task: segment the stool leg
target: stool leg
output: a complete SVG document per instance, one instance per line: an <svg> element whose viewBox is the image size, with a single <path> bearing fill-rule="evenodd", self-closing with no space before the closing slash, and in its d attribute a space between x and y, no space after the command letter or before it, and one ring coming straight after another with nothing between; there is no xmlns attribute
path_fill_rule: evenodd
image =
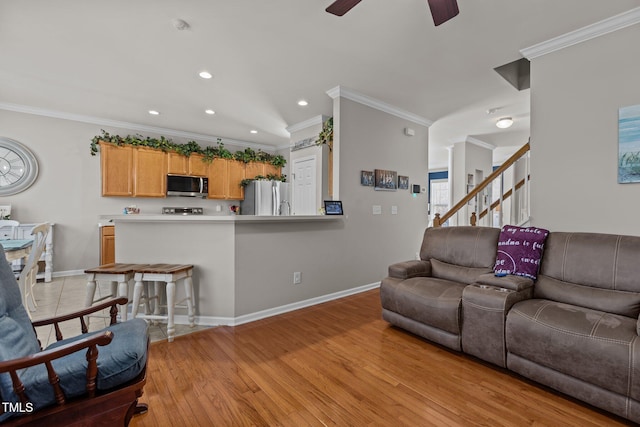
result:
<svg viewBox="0 0 640 427"><path fill-rule="evenodd" d="M145 314L151 314L150 302L151 296L150 292L149 291L150 287L148 282L144 282L145 305Z"/></svg>
<svg viewBox="0 0 640 427"><path fill-rule="evenodd" d="M119 282L118 287L118 296L123 296L128 298L128 283L126 282ZM126 322L127 318L127 312L128 308L126 303L121 308L121 320Z"/></svg>
<svg viewBox="0 0 640 427"><path fill-rule="evenodd" d="M187 276L184 280L184 283L186 295L186 299L188 311L188 317L191 327L195 327L194 319L193 288L193 284L191 276Z"/></svg>
<svg viewBox="0 0 640 427"><path fill-rule="evenodd" d="M92 304L94 299L96 287L97 285L94 274L88 274L87 279L85 302L84 306L89 308ZM88 328L89 324L89 316L85 316L85 321Z"/></svg>
<svg viewBox="0 0 640 427"><path fill-rule="evenodd" d="M168 321L167 332L168 338L168 342L173 342L175 333L174 315L175 305L175 301L176 285L175 281L171 281L166 284L167 303Z"/></svg>
<svg viewBox="0 0 640 427"><path fill-rule="evenodd" d="M132 312L132 318L135 318L137 314L141 296L143 289L144 284L143 283L141 279L137 277L137 274L136 276L133 295Z"/></svg>

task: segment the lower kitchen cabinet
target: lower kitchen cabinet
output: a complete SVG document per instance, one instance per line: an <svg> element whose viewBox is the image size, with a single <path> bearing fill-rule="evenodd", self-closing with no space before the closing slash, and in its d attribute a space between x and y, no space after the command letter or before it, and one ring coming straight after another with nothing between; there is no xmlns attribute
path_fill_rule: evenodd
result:
<svg viewBox="0 0 640 427"><path fill-rule="evenodd" d="M100 229L100 265L108 264L115 262L115 226L101 226Z"/></svg>

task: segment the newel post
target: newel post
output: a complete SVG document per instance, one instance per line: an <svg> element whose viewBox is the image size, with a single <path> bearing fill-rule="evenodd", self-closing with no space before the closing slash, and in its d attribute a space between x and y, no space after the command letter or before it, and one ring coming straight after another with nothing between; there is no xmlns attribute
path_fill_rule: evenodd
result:
<svg viewBox="0 0 640 427"><path fill-rule="evenodd" d="M438 213L436 213L434 218L433 221L433 227L440 227L441 225L440 214Z"/></svg>
<svg viewBox="0 0 640 427"><path fill-rule="evenodd" d="M472 212L470 219L470 225L472 226L476 226L477 220L476 212Z"/></svg>

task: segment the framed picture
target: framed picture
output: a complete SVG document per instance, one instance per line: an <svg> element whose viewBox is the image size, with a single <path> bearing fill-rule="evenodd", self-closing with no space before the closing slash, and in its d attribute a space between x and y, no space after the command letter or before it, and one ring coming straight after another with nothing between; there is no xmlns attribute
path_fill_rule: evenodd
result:
<svg viewBox="0 0 640 427"><path fill-rule="evenodd" d="M403 190L408 190L409 186L409 177L407 176L398 176L398 189Z"/></svg>
<svg viewBox="0 0 640 427"><path fill-rule="evenodd" d="M618 156L618 183L635 183L640 182L640 132L637 131L640 129L640 104L634 106L624 107L619 109Z"/></svg>
<svg viewBox="0 0 640 427"><path fill-rule="evenodd" d="M397 189L397 185L398 179L396 171L382 170L377 169L374 171L375 181L375 190L394 191Z"/></svg>
<svg viewBox="0 0 640 427"><path fill-rule="evenodd" d="M374 186L374 175L372 171L361 171L361 175L360 179L362 187L363 186Z"/></svg>
<svg viewBox="0 0 640 427"><path fill-rule="evenodd" d="M343 215L343 211L342 202L340 201L324 201L324 207L326 216L327 215Z"/></svg>

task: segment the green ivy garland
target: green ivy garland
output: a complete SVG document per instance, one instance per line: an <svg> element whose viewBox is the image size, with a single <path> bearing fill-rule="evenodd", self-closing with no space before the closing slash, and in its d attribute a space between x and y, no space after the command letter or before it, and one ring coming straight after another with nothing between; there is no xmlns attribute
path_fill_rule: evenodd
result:
<svg viewBox="0 0 640 427"><path fill-rule="evenodd" d="M229 149L225 148L221 138L217 138L217 143L215 147L209 146L202 148L196 141L190 141L184 144L175 143L162 135L159 139L147 137L146 138L141 135L128 135L124 138L118 135L111 135L103 129L101 135L94 136L91 141L90 148L90 155L95 156L99 151L99 141L105 141L120 146L127 145L140 146L157 149L167 152L172 151L187 157L194 153L203 155L205 161L210 163L214 158L233 159L238 160L248 163L254 161L268 163L277 167L282 167L286 165L286 159L281 155L274 155L260 150L256 151L250 148L246 148L232 153Z"/></svg>

